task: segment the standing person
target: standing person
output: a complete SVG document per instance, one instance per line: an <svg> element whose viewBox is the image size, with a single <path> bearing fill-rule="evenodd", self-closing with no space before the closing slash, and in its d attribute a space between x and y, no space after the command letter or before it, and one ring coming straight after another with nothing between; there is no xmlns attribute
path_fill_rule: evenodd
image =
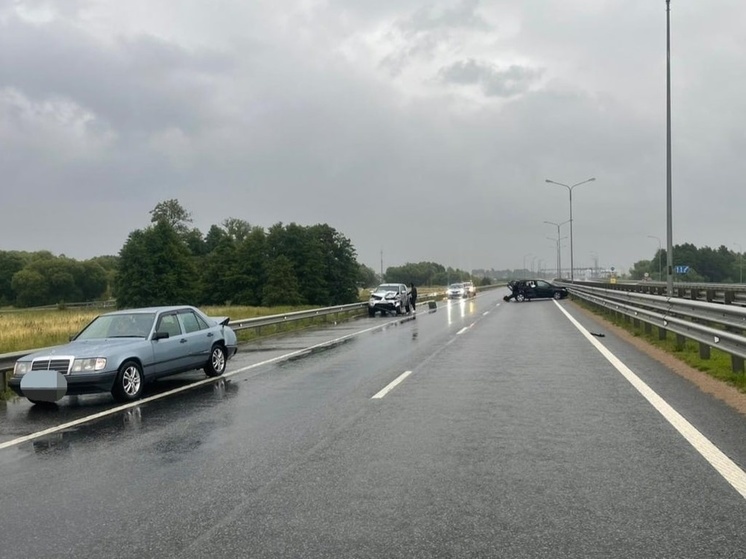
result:
<svg viewBox="0 0 746 559"><path fill-rule="evenodd" d="M414 312L416 307L417 291L416 287L415 287L414 283L410 283L410 301L412 312Z"/></svg>

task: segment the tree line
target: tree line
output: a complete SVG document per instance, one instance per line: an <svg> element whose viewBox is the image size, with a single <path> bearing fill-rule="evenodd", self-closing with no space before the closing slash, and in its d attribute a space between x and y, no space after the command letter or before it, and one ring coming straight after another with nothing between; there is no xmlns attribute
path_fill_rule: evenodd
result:
<svg viewBox="0 0 746 559"><path fill-rule="evenodd" d="M106 256L80 261L47 252L0 251L0 306L28 307L90 301L115 297L120 308L170 304L276 306L281 305L334 305L358 301L358 286L374 284L378 279L371 269L357 262L355 249L349 239L327 224L308 226L278 223L267 229L251 225L242 219L229 218L219 225L213 225L205 235L191 225L191 216L176 199L160 202L151 212L150 226L131 232L117 256Z"/></svg>
<svg viewBox="0 0 746 559"><path fill-rule="evenodd" d="M57 257L48 251L27 252L23 251L0 251L0 306L13 305L19 307L41 306L63 302L77 302L92 301L105 298L116 273L116 257L99 257L84 261L78 261L62 255Z"/></svg>
<svg viewBox="0 0 746 559"><path fill-rule="evenodd" d="M675 281L723 283L743 283L744 263L744 257L743 253L736 252L723 245L715 249L707 246L699 248L689 242L673 246L672 259L674 266L684 266L688 268L686 272L681 274L675 274ZM667 277L666 265L667 261L667 249L659 249L650 260L641 260L635 263L630 270L630 277L637 280L644 279L646 272L650 278L657 281L665 281Z"/></svg>
<svg viewBox="0 0 746 559"><path fill-rule="evenodd" d="M449 267L447 268L440 264L432 262L420 262L418 263L408 263L402 266L387 268L384 277L385 281L395 283L402 283L429 286L441 286L473 279L471 274L466 271ZM480 283L484 285L489 285L489 278L482 278Z"/></svg>

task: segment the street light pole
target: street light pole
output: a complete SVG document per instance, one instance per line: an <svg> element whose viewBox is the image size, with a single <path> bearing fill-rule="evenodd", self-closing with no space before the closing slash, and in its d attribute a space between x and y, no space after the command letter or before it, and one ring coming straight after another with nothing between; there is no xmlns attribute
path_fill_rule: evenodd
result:
<svg viewBox="0 0 746 559"><path fill-rule="evenodd" d="M570 211L569 219L570 227L570 249L571 271L571 282L574 282L574 265L573 242L573 227L572 204L572 190L576 187L583 184L597 180L594 178L588 178L590 179L571 185L571 186L548 179L545 180L545 182L562 186L568 189L569 193Z"/></svg>
<svg viewBox="0 0 746 559"><path fill-rule="evenodd" d="M672 189L671 156L671 93L670 42L670 0L666 0L667 24L667 34L666 38L667 56L667 186L666 190L667 208L667 287L666 294L669 298L673 296L673 252L672 229Z"/></svg>
<svg viewBox="0 0 746 559"><path fill-rule="evenodd" d="M652 238L657 240L658 241L659 249L658 253L659 267L659 281L662 281L662 260L661 258L662 254L662 249L661 240L658 236L648 235L648 238Z"/></svg>
<svg viewBox="0 0 746 559"><path fill-rule="evenodd" d="M544 223L553 225L557 227L557 276L560 280L562 278L561 271L561 259L560 236L560 226L570 222L568 220L561 223L557 223L549 221L544 221Z"/></svg>

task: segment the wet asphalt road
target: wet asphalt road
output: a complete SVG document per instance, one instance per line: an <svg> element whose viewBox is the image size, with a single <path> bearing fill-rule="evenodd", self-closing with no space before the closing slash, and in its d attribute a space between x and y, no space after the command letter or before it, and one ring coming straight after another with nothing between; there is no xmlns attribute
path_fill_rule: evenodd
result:
<svg viewBox="0 0 746 559"><path fill-rule="evenodd" d="M417 318L368 318L241 349L225 378L15 445L16 438L115 408L109 396L64 399L57 408L39 409L17 401L0 409L0 458L0 557L20 557L547 557L660 558L744 557L746 501L588 341L561 310L565 309L592 332L604 332L603 326L577 312L571 302L502 303L499 289L469 301L441 304L436 312L419 311ZM746 469L746 420L607 332L601 342L738 466ZM200 373L191 373L152 387L150 396L204 379ZM410 374L381 398L372 398L408 370ZM303 351L334 339L331 345Z"/></svg>

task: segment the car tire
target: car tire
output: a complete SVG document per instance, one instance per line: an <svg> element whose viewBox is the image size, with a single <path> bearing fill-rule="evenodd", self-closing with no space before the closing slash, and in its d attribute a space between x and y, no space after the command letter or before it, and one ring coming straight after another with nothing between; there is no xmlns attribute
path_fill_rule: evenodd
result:
<svg viewBox="0 0 746 559"><path fill-rule="evenodd" d="M369 308L368 311L368 316L370 317L374 317L375 315L375 310L371 308Z"/></svg>
<svg viewBox="0 0 746 559"><path fill-rule="evenodd" d="M563 298L563 294L561 292L557 291L553 293L553 297L555 300L559 300Z"/></svg>
<svg viewBox="0 0 746 559"><path fill-rule="evenodd" d="M140 398L144 390L145 382L141 366L135 360L129 360L122 364L116 377L112 391L112 395L117 401L122 402L134 401Z"/></svg>
<svg viewBox="0 0 746 559"><path fill-rule="evenodd" d="M521 293L520 293L515 296L515 300L519 302L522 302L526 300L526 297Z"/></svg>
<svg viewBox="0 0 746 559"><path fill-rule="evenodd" d="M208 361L204 368L205 373L210 377L216 377L222 375L225 371L227 359L225 348L219 344L212 345L212 347Z"/></svg>

